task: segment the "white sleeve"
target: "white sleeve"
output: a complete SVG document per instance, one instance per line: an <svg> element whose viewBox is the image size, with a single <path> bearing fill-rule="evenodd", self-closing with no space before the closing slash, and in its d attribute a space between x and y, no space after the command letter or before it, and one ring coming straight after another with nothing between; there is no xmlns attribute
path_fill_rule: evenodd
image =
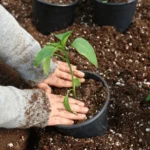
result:
<svg viewBox="0 0 150 150"><path fill-rule="evenodd" d="M29 90L20 90L16 88L10 86L6 87L4 86L0 86L0 127L5 128L20 128L39 127L43 127L47 126L48 121L50 112L50 103L48 99L44 93L40 90L39 89Z"/></svg>
<svg viewBox="0 0 150 150"><path fill-rule="evenodd" d="M32 81L33 82L38 83L44 80L47 76L44 76L42 67L36 68L34 67L33 62L38 52L41 48L38 42L27 32L20 26L11 14L10 14L0 5L0 52L0 59L1 59L7 64L17 70L24 80L25 79L28 83L28 81ZM58 65L51 60L51 72L55 71L54 70L57 66Z"/></svg>

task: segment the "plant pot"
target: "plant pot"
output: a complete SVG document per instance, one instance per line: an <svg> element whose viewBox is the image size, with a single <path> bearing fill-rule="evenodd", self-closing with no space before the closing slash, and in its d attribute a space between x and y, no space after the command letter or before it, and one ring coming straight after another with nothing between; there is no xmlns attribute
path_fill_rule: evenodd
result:
<svg viewBox="0 0 150 150"><path fill-rule="evenodd" d="M66 28L71 25L72 25L73 22L75 17L75 10L78 4L79 0L76 1L71 4L61 4L63 5L58 4L54 4L47 2L43 0L33 0L33 4L32 2L33 8L33 22L35 25L37 29L37 30L46 35L50 34L52 32L60 30Z"/></svg>
<svg viewBox="0 0 150 150"><path fill-rule="evenodd" d="M85 74L85 78L88 79L93 79L97 81L102 82L105 87L106 87L107 91L107 95L106 100L103 106L99 112L94 116L92 117L94 118L89 119L84 122L70 126L61 125L57 126L56 127L57 130L62 133L66 135L69 135L78 138L90 138L96 136L101 136L105 134L107 130L108 126L107 113L107 108L109 101L110 97L110 93L109 88L106 82L103 78L98 75L97 74L85 71L83 71Z"/></svg>
<svg viewBox="0 0 150 150"><path fill-rule="evenodd" d="M113 26L115 27L117 31L121 32L125 32L127 30L131 23L133 19L134 14L136 9L137 0L130 0L130 2L126 3L102 3L102 0L94 0L95 17L95 21L98 25L102 26L104 25L109 26Z"/></svg>

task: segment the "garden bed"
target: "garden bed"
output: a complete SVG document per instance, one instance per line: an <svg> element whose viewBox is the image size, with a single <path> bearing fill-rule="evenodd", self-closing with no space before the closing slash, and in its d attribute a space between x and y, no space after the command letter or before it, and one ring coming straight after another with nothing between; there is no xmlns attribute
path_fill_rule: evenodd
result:
<svg viewBox="0 0 150 150"><path fill-rule="evenodd" d="M73 33L71 37L71 41L77 37L83 37L91 43L95 49L97 56L99 65L99 69L97 70L91 65L90 65L86 59L79 55L74 51L72 51L70 56L75 59L71 59L73 64L77 65L80 70L88 70L99 73L108 83L110 87L111 95L110 104L108 109L109 121L109 128L107 134L101 137L97 137L85 139L79 139L62 135L53 128L51 126L44 129L34 129L35 132L31 132L32 139L33 138L39 137L34 146L35 149L42 150L95 150L108 150L112 149L119 150L150 150L150 102L145 101L147 95L150 90L150 5L149 0L140 0L137 6L137 10L133 22L128 31L124 34L119 33L112 27L100 27L93 23L94 17L92 4L92 0L81 1L77 10L77 15L74 24L66 29L54 33L60 33L64 31L73 29ZM47 42L56 40L53 33L48 36L45 36L38 32L32 24L31 5L31 0L2 0L1 2L14 16L19 22L21 26L34 36L34 38L38 40L43 47ZM1 139L2 143L12 143L15 145L18 139L18 130L14 130L12 134L8 129L6 134L1 132L3 130L0 130L0 136L9 135L7 139ZM13 141L10 140L9 136L11 136L14 135ZM21 132L23 136L25 132ZM6 146L8 149L12 149ZM31 142L29 144L33 145Z"/></svg>

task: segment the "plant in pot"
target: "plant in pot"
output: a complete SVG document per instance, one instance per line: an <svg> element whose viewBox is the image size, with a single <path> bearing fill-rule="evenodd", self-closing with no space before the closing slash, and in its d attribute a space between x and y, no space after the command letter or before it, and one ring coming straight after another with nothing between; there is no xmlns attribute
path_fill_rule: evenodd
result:
<svg viewBox="0 0 150 150"><path fill-rule="evenodd" d="M42 62L43 64L43 68L45 73L47 74L49 73L50 65L50 58L54 55L59 57L63 59L68 65L70 69L70 72L72 76L72 89L68 90L63 102L64 105L66 109L67 110L73 113L70 107L68 100L69 93L72 91L75 98L76 96L76 88L80 86L80 81L78 78L74 78L73 72L70 63L69 56L70 48L73 47L77 50L78 53L84 56L96 67L98 67L98 63L97 60L96 55L93 48L90 44L89 42L82 38L76 38L68 47L68 49L66 49L66 45L69 38L72 32L73 31L69 31L64 33L55 35L59 40L59 42L51 43L50 43L41 50L37 55L34 62L35 66L39 66ZM82 71L85 73L85 78L88 79L92 79L96 81L96 82L100 82L107 92L106 93L105 101L101 109L99 106L99 109L97 113L93 115L93 117L86 120L85 121L71 126L61 125L56 126L57 129L61 132L67 135L69 135L80 138L86 138L103 135L107 130L108 125L107 114L107 108L109 101L110 94L108 85L104 79L98 75L98 74L86 71ZM60 51L63 55L57 55L59 54L55 53Z"/></svg>
<svg viewBox="0 0 150 150"><path fill-rule="evenodd" d="M52 32L60 30L65 28L69 26L73 23L75 16L75 10L79 2L79 0L67 0L63 1L57 0L33 0L32 5L33 10L32 8L33 13L32 14L33 18L33 22L35 25L37 29L37 30L46 35L50 34Z"/></svg>
<svg viewBox="0 0 150 150"><path fill-rule="evenodd" d="M115 27L117 31L121 32L125 32L128 28L132 22L133 17L136 9L137 0L94 0L95 17L95 21L98 25L102 26L106 25L109 26L113 26Z"/></svg>

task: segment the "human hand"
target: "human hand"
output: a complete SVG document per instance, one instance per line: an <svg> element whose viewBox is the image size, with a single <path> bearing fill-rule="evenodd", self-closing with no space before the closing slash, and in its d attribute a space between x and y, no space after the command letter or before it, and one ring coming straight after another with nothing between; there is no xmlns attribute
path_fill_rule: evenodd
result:
<svg viewBox="0 0 150 150"><path fill-rule="evenodd" d="M73 112L76 112L74 113L68 112L65 108L63 104L64 96L56 95L48 93L47 94L47 95L49 99L51 107L50 109L51 109L50 115L49 117L48 124L49 126L58 125L70 125L74 124L74 120L82 120L86 119L86 113L88 112L88 108L87 107L86 108L84 103L78 100L72 99L74 98L69 98L69 103L71 108Z"/></svg>
<svg viewBox="0 0 150 150"><path fill-rule="evenodd" d="M56 62L58 63L58 65L54 72L54 73L51 74L47 79L42 82L46 84L43 84L43 85L47 84L48 85L58 87L72 87L72 78L69 67L68 68L68 64L60 61ZM79 78L79 79L81 83L85 82L84 75L84 73L76 69L78 68L76 66L72 66L72 68L74 75L75 78ZM42 86L39 87L42 88Z"/></svg>

